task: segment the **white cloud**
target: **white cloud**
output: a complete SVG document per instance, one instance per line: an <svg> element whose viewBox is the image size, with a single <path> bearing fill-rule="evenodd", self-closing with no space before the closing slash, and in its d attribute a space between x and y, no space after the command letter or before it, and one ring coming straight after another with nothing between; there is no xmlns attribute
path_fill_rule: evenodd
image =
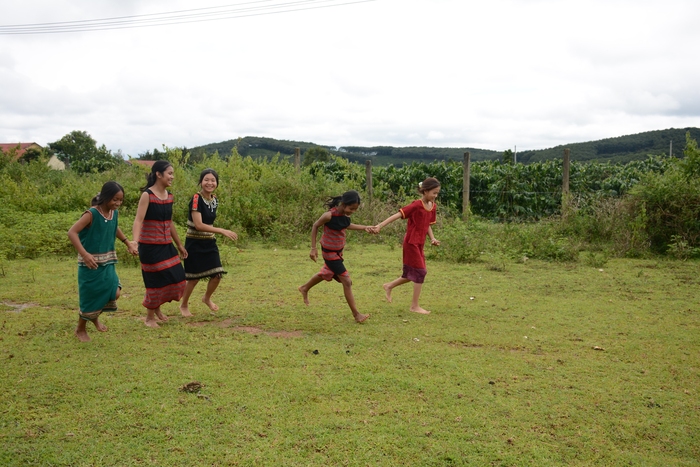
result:
<svg viewBox="0 0 700 467"><path fill-rule="evenodd" d="M700 12L700 4L690 0L651 1L611 0L607 1L501 0L482 2L459 0L381 0L359 4L174 26L64 34L4 36L0 51L0 140L53 142L72 130L86 130L100 143L132 155L161 146L193 146L249 135L308 141L332 145L397 145L466 146L502 150L506 148L533 149L671 127L696 126L700 112L700 95L696 84L700 73L690 53L692 44L700 43L700 33L692 23ZM222 5L215 0L148 1L29 0L0 7L3 25L90 19L147 14Z"/></svg>

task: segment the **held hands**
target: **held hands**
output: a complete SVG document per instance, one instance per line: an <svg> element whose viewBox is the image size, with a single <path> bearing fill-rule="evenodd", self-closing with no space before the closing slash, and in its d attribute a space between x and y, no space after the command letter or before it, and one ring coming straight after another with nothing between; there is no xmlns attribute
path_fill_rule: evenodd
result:
<svg viewBox="0 0 700 467"><path fill-rule="evenodd" d="M369 226L365 229L367 233L375 234L379 234L381 229L382 228L378 225L374 226Z"/></svg>
<svg viewBox="0 0 700 467"><path fill-rule="evenodd" d="M138 256L138 242L134 241L127 241L126 244L129 253L134 256Z"/></svg>
<svg viewBox="0 0 700 467"><path fill-rule="evenodd" d="M438 246L440 245L440 241L435 238L432 238L431 241L431 245Z"/></svg>
<svg viewBox="0 0 700 467"><path fill-rule="evenodd" d="M310 259L314 261L315 263L317 260L318 255L317 253L317 249L315 248L311 248L309 255Z"/></svg>

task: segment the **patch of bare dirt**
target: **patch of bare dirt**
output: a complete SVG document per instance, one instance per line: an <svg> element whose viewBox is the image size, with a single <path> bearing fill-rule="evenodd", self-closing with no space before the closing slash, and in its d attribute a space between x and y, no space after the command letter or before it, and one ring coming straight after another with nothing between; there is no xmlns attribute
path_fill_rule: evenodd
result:
<svg viewBox="0 0 700 467"><path fill-rule="evenodd" d="M38 304L29 302L30 303L16 303L8 301L0 303L3 305L11 309L5 311L11 312L18 313L22 311L27 308L40 306Z"/></svg>

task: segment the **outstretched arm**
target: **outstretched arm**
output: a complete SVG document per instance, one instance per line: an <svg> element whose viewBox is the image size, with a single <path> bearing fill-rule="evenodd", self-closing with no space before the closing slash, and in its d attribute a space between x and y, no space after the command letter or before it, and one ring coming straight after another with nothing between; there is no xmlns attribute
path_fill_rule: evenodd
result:
<svg viewBox="0 0 700 467"><path fill-rule="evenodd" d="M361 230L369 232L369 230L367 230L372 228L372 226L369 226L357 224L353 224L351 223L347 228L347 230Z"/></svg>
<svg viewBox="0 0 700 467"><path fill-rule="evenodd" d="M383 221L379 224L371 228L374 231L371 233L379 233L381 229L382 228L386 225L387 225L397 220L402 218L402 214L401 212L397 212Z"/></svg>

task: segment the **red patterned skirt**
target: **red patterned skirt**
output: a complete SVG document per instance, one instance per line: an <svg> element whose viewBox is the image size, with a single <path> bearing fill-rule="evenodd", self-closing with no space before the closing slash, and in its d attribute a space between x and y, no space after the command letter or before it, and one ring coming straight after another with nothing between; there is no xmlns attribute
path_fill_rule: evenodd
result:
<svg viewBox="0 0 700 467"><path fill-rule="evenodd" d="M185 273L176 249L172 243L164 244L151 244L139 243L139 255L141 262L142 275L146 289L146 293L142 305L149 309L155 309L167 302L180 300L184 292L186 282Z"/></svg>

